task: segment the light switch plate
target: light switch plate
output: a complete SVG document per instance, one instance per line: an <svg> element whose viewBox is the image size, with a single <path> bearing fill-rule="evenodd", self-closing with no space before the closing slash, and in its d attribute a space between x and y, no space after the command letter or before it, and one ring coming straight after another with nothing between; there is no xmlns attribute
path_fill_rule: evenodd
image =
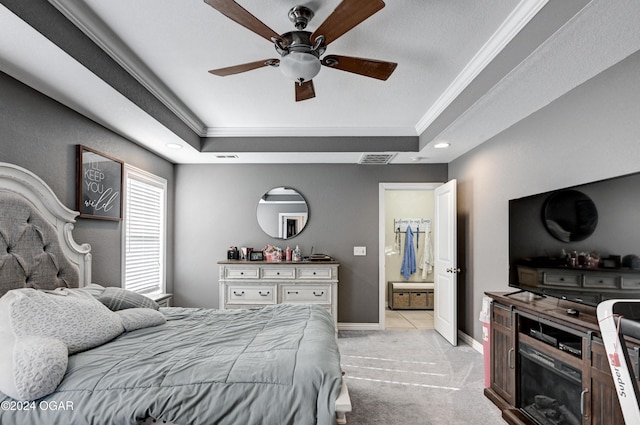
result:
<svg viewBox="0 0 640 425"><path fill-rule="evenodd" d="M354 246L353 253L354 256L366 256L366 246Z"/></svg>

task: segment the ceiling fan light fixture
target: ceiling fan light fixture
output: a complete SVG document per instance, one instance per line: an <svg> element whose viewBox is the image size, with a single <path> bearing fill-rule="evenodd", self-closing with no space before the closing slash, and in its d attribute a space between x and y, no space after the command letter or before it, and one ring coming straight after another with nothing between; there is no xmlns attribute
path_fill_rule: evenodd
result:
<svg viewBox="0 0 640 425"><path fill-rule="evenodd" d="M312 53L300 52L295 52L295 51L283 56L280 60L279 68L286 77L299 83L300 83L312 80L320 71L321 65L319 58Z"/></svg>

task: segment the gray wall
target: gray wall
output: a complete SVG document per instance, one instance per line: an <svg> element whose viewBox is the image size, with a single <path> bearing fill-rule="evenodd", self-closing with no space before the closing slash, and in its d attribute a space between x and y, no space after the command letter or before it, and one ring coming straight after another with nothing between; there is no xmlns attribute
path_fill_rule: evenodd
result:
<svg viewBox="0 0 640 425"><path fill-rule="evenodd" d="M159 157L6 75L0 71L0 161L19 165L35 173L47 183L66 206L75 210L76 154L76 145L81 144L98 150L132 165L167 179L168 185L168 223L167 282L168 290L172 290L173 272L173 214L174 168L173 164ZM121 223L117 222L78 218L73 235L78 243L91 243L93 255L93 281L108 286L121 286Z"/></svg>
<svg viewBox="0 0 640 425"><path fill-rule="evenodd" d="M286 185L299 189L310 203L310 224L300 236L292 240L308 253L312 246L341 260L339 321L359 323L377 322L378 290L378 234L378 182L431 182L447 180L447 165L373 166L341 165L260 165L231 166L181 165L174 168L172 164L0 73L0 160L15 163L35 172L45 180L68 207L75 208L75 144L84 144L168 179L169 184L170 220L173 224L173 194L175 189L176 252L174 256L173 229L169 228L168 281L177 276L174 291L178 305L217 306L217 261L225 257L229 245L261 247L265 244L278 242L264 235L256 223L255 213L258 197L273 186ZM459 321L461 330L481 341L481 329L478 317L483 293L488 290L508 291L508 200L515 198L629 173L640 171L640 119L640 87L637 71L640 67L640 54L636 53L449 165L449 177L458 179L459 264L463 269L459 284ZM106 284L118 284L120 280L121 229L119 223L80 219L74 233L78 242L90 242L94 249L94 278ZM352 257L353 245L367 245L367 257Z"/></svg>
<svg viewBox="0 0 640 425"><path fill-rule="evenodd" d="M286 248L285 244L269 237L257 226L256 213L259 198L271 188L285 185L298 190L307 200L309 208L309 222L301 234L286 243L294 246L299 244L304 256L309 254L312 246L319 252L330 254L339 261L339 322L352 323L378 323L379 291L378 268L378 190L380 182L444 182L447 177L447 165L397 165L375 166L332 164L273 165L176 165L176 263L175 304L183 306L218 307L218 272L217 261L225 259L228 246L245 246L260 249L267 243ZM367 246L367 256L353 257L353 246Z"/></svg>
<svg viewBox="0 0 640 425"><path fill-rule="evenodd" d="M638 76L640 65L640 53L636 53L628 58L579 87L467 154L449 164L449 176L458 180L459 248L459 263L464 272L460 277L459 292L461 299L459 323L462 331L481 341L481 325L478 319L483 293L490 290L508 291L508 200L520 197L630 173L640 171L640 87Z"/></svg>

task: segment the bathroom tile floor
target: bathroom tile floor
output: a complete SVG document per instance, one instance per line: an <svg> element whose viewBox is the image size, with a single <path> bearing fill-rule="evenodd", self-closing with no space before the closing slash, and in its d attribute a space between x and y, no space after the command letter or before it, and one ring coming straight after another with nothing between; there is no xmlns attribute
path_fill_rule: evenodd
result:
<svg viewBox="0 0 640 425"><path fill-rule="evenodd" d="M387 308L385 316L385 325L386 329L434 329L434 319L433 310L391 310Z"/></svg>

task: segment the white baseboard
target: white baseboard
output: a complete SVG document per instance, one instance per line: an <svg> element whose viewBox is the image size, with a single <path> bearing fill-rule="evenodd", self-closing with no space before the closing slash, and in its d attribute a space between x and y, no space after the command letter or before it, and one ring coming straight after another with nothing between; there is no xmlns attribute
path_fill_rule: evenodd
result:
<svg viewBox="0 0 640 425"><path fill-rule="evenodd" d="M470 336L466 334L461 331L458 331L458 336L460 340L461 340L465 343L470 346L481 354L483 354L483 344L477 341Z"/></svg>
<svg viewBox="0 0 640 425"><path fill-rule="evenodd" d="M352 330L363 331L382 330L379 323L338 323L338 330ZM464 343L470 346L481 354L483 354L483 344L477 341L462 331L458 331L458 338Z"/></svg>
<svg viewBox="0 0 640 425"><path fill-rule="evenodd" d="M380 323L338 323L338 330L368 330L366 331L375 330L381 330Z"/></svg>

